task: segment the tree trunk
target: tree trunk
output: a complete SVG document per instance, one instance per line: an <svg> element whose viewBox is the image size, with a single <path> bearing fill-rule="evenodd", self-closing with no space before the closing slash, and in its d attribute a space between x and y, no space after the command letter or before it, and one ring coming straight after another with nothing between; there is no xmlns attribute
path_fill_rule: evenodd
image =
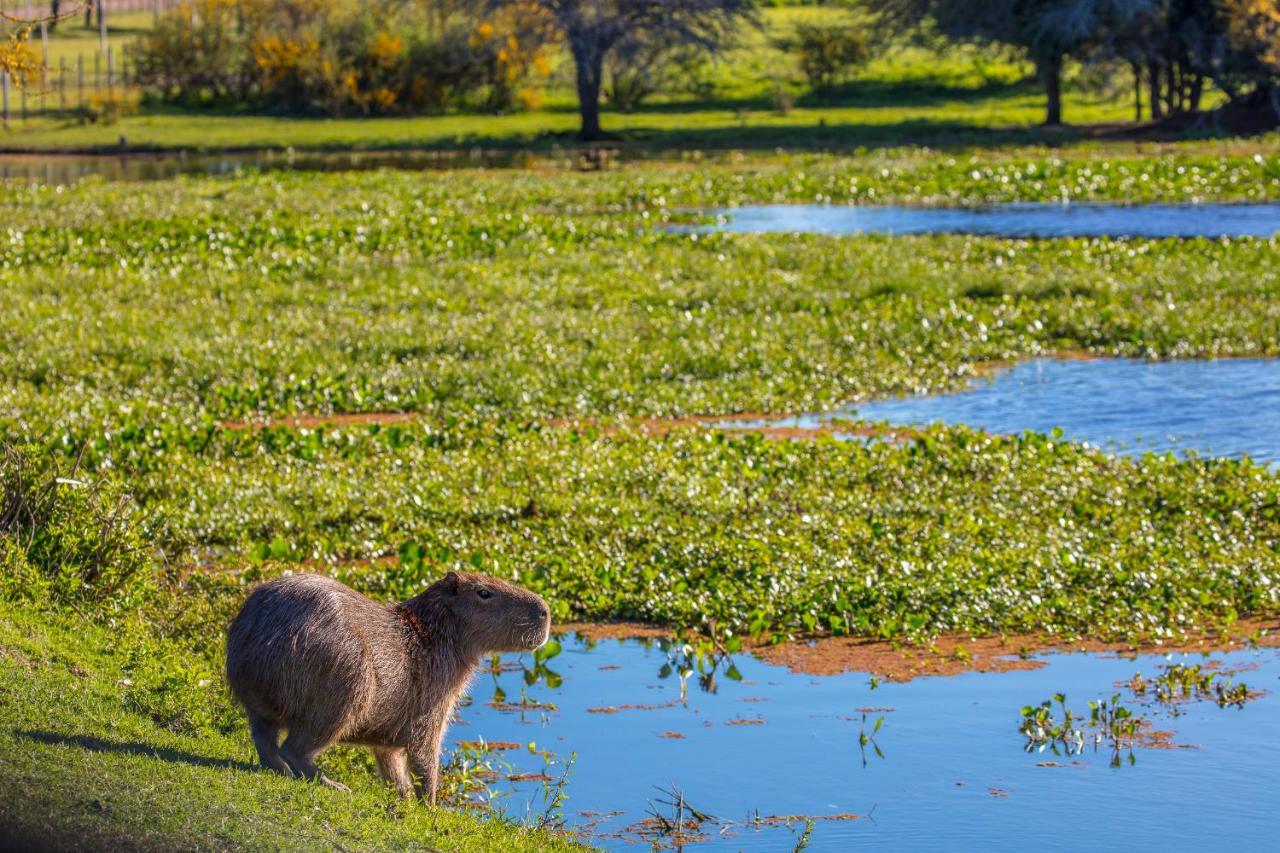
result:
<svg viewBox="0 0 1280 853"><path fill-rule="evenodd" d="M1044 87L1047 98L1046 118L1044 124L1048 126L1057 126L1062 124L1061 81L1063 58L1060 54L1037 59L1036 63L1037 75Z"/></svg>
<svg viewBox="0 0 1280 853"><path fill-rule="evenodd" d="M1149 109L1153 121L1162 119L1164 115L1161 100L1161 67L1157 60L1151 59L1148 63Z"/></svg>
<svg viewBox="0 0 1280 853"><path fill-rule="evenodd" d="M603 138L599 115L603 68L603 51L595 44L584 43L585 39L575 44L571 35L571 52L575 61L576 84L579 103L581 122L579 137L584 141L594 141Z"/></svg>
<svg viewBox="0 0 1280 853"><path fill-rule="evenodd" d="M1130 62L1130 66L1133 77L1134 85L1134 122L1141 122L1142 118L1142 69L1140 63L1135 60Z"/></svg>
<svg viewBox="0 0 1280 853"><path fill-rule="evenodd" d="M1196 114L1200 111L1203 92L1204 80L1203 75L1196 73L1192 78L1189 94L1189 111Z"/></svg>

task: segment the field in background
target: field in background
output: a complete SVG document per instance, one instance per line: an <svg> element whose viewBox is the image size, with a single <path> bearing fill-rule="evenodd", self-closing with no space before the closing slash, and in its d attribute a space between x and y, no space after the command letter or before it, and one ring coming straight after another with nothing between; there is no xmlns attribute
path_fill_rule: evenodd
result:
<svg viewBox="0 0 1280 853"><path fill-rule="evenodd" d="M764 31L749 31L717 61L711 75L716 93L709 99L670 95L656 96L629 115L605 109L605 128L652 148L693 146L725 148L837 148L904 143L975 144L1071 139L1071 131L1041 134L1043 97L1029 79L1030 65L1001 53L960 46L942 55L906 45L881 54L826 100L803 92L794 58L779 51L773 43L802 20L851 16L830 6L763 9ZM444 147L536 146L548 142L571 142L578 123L567 56L557 57L542 109L505 116L458 114L412 118L360 119L298 118L181 110L162 106L144 106L141 113L111 125L82 125L71 113L79 97L76 61L84 61L91 90L98 35L77 19L64 21L50 42L50 64L56 74L42 95L48 114L36 114L41 94L28 92L29 119L11 121L11 130L0 133L0 149L116 148L123 137L131 148L337 147ZM1099 92L1069 84L1066 100L1067 121L1082 125L1123 122L1132 114L1127 90ZM109 15L111 42L117 53L117 84L127 71L120 55L152 21L150 13ZM780 113L772 97L778 86L799 93L794 108ZM64 94L56 77L64 59L68 63L67 114L56 112ZM106 87L106 58L98 60L98 86Z"/></svg>

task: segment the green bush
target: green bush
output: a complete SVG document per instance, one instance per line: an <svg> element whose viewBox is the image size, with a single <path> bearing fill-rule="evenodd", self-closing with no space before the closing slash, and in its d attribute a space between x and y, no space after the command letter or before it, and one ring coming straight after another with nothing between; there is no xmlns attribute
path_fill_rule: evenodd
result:
<svg viewBox="0 0 1280 853"><path fill-rule="evenodd" d="M5 445L0 451L0 596L44 600L80 607L132 600L143 590L151 560L142 538L138 515L130 498L105 479L89 479L80 474L77 465L63 463L51 452Z"/></svg>
<svg viewBox="0 0 1280 853"><path fill-rule="evenodd" d="M528 13L501 13L489 21L461 15L439 20L421 6L393 3L319 2L315 0L195 0L163 15L154 30L142 40L137 57L138 80L153 93L176 102L234 104L293 114L358 115L418 114L463 105L500 112L531 102L525 81L550 73L543 50L550 33L543 20Z"/></svg>
<svg viewBox="0 0 1280 853"><path fill-rule="evenodd" d="M865 63L871 56L870 46L863 32L854 26L819 23L800 23L796 25L794 37L783 41L779 47L797 56L800 68L812 87L819 92L828 92L839 83L844 81L857 67Z"/></svg>

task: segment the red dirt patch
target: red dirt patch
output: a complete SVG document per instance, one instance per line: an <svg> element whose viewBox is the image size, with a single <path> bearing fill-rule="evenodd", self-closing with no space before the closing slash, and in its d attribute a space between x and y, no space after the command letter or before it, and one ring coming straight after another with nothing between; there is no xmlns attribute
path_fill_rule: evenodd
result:
<svg viewBox="0 0 1280 853"><path fill-rule="evenodd" d="M522 744L516 742L504 741L490 741L486 742L476 741L461 741L457 746L462 747L481 749L486 748L491 751L504 751L519 750L524 748Z"/></svg>
<svg viewBox="0 0 1280 853"><path fill-rule="evenodd" d="M608 706L588 708L586 709L588 713L606 714L614 714L624 710L656 710L678 706L680 703L677 699L669 702L660 704L625 704L617 706Z"/></svg>
<svg viewBox="0 0 1280 853"><path fill-rule="evenodd" d="M406 412L371 412L367 413L334 414L326 415L305 414L257 420L226 420L218 422L221 428L231 430L259 430L278 427L299 429L329 426L389 425L413 422L422 418L421 414Z"/></svg>
<svg viewBox="0 0 1280 853"><path fill-rule="evenodd" d="M759 825L776 826L807 822L832 821L842 822L847 821L855 821L861 819L861 815L854 813L839 813L828 815L770 815L754 817L750 820L750 825Z"/></svg>

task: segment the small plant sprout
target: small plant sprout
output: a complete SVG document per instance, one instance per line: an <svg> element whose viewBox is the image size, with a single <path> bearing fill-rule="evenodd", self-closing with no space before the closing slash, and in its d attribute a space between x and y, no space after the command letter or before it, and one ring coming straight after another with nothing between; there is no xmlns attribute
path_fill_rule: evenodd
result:
<svg viewBox="0 0 1280 853"><path fill-rule="evenodd" d="M861 718L861 729L859 737L859 743L862 765L865 769L868 763L866 749L869 744L872 748L875 755L881 759L885 758L884 754L876 741L876 735L882 727L885 721L884 717L880 716L873 725L870 732L867 731L867 713L863 712Z"/></svg>

